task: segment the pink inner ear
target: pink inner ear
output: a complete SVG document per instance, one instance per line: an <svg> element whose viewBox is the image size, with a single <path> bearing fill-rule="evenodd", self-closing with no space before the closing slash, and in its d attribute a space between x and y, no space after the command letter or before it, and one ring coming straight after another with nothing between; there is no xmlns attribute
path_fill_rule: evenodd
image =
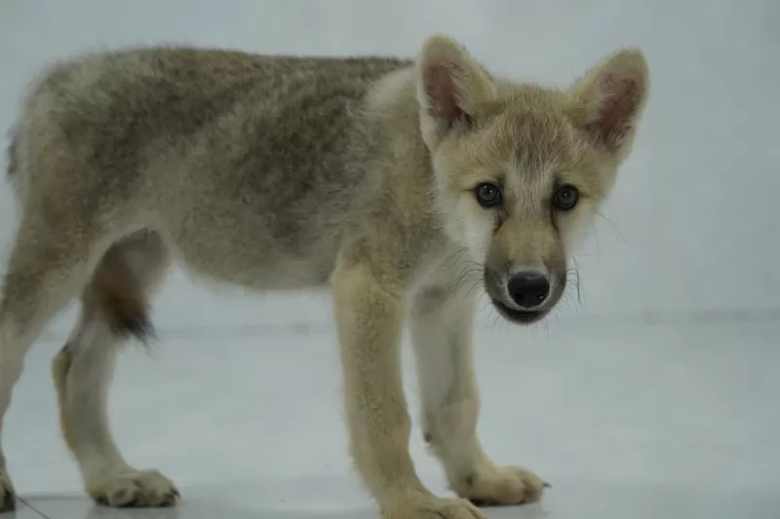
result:
<svg viewBox="0 0 780 519"><path fill-rule="evenodd" d="M602 89L606 94L599 110L598 117L587 126L587 130L596 135L598 139L609 145L617 145L620 141L631 129L634 114L636 110L640 95L640 88L638 82L634 79L616 79L609 77L602 82Z"/></svg>
<svg viewBox="0 0 780 519"><path fill-rule="evenodd" d="M435 117L443 119L451 127L456 121L464 119L467 116L459 104L457 89L452 75L453 71L445 65L441 64L429 66L426 73L425 82L425 90L430 100L431 105L430 110Z"/></svg>

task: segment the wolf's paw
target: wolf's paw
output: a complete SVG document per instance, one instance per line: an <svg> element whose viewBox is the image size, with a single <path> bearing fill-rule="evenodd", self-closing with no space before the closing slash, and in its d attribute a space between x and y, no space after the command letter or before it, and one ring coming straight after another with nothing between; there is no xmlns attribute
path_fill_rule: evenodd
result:
<svg viewBox="0 0 780 519"><path fill-rule="evenodd" d="M468 501L430 497L426 498L413 499L387 507L383 507L382 514L383 519L486 519L484 515L478 508Z"/></svg>
<svg viewBox="0 0 780 519"><path fill-rule="evenodd" d="M498 467L490 465L466 474L451 483L452 489L461 497L469 500L477 506L503 506L538 502L541 498L545 488L551 486L535 474L519 467Z"/></svg>
<svg viewBox="0 0 780 519"><path fill-rule="evenodd" d="M170 507L175 506L179 500L180 496L179 492L170 480L157 471L152 470L146 471L132 471L108 476L87 485L87 492L97 503L112 507L133 508Z"/></svg>
<svg viewBox="0 0 780 519"><path fill-rule="evenodd" d="M4 469L0 469L0 513L12 511L16 509L16 495L12 483L8 474Z"/></svg>

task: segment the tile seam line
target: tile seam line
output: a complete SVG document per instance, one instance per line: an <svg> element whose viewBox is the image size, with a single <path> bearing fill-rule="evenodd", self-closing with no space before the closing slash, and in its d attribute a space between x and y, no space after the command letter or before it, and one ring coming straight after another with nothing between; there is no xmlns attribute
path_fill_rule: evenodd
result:
<svg viewBox="0 0 780 519"><path fill-rule="evenodd" d="M597 325L624 325L629 324L655 326L669 324L691 324L770 323L780 321L780 308L771 308L763 311L750 310L746 311L724 312L719 311L713 312L648 313L619 316L595 315L585 318L575 318L565 327L577 327ZM226 324L159 327L159 337L166 339L184 339L203 334L229 333L233 337L251 336L261 334L283 334L292 332L297 335L313 335L330 331L334 325L330 321L323 320L319 321L304 321L281 324ZM49 331L40 338L41 342L59 342L63 331Z"/></svg>
<svg viewBox="0 0 780 519"><path fill-rule="evenodd" d="M22 503L31 510L45 519L53 519L52 517L44 513L29 502L23 498L17 497L18 501Z"/></svg>

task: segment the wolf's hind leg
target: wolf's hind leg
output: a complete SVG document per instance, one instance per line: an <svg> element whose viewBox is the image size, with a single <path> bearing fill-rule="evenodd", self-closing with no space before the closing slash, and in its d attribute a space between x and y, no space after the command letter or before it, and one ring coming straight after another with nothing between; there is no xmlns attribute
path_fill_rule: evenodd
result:
<svg viewBox="0 0 780 519"><path fill-rule="evenodd" d="M177 502L179 494L172 482L156 471L139 471L129 465L124 459L114 441L108 421L108 393L119 349L131 335L142 338L151 331L147 313L147 297L163 276L169 263L169 255L160 236L152 231L141 231L127 237L113 245L101 260L82 296L81 316L67 343L53 360L52 371L58 397L63 437L79 464L87 493L100 504L119 507L148 507L171 506Z"/></svg>

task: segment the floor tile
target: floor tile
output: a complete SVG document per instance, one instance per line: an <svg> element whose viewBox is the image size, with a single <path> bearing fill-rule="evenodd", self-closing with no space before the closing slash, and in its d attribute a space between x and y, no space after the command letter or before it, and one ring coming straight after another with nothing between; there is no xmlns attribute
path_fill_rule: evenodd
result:
<svg viewBox="0 0 780 519"><path fill-rule="evenodd" d="M0 513L0 518L5 519L6 517L9 519L43 519L45 516L22 500L17 503L17 510L13 513Z"/></svg>

